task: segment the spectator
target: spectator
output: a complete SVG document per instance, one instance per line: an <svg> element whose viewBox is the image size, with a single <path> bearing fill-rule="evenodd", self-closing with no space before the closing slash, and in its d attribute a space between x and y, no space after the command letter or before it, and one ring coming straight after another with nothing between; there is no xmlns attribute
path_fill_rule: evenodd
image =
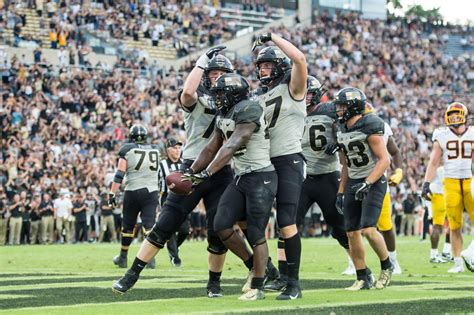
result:
<svg viewBox="0 0 474 315"><path fill-rule="evenodd" d="M8 207L6 203L7 200L5 192L2 186L0 184L0 246L1 246L5 245L6 241L7 225L7 220L8 222L6 215Z"/></svg>
<svg viewBox="0 0 474 315"><path fill-rule="evenodd" d="M41 243L40 233L41 223L41 219L40 215L39 210L41 199L40 195L35 195L32 200L31 203L31 208L30 217L31 223L30 244L36 244Z"/></svg>
<svg viewBox="0 0 474 315"><path fill-rule="evenodd" d="M73 204L73 212L75 216L75 242L87 242L88 240L87 218L86 214L87 208L86 204L85 204L83 196L79 194L75 195L75 200Z"/></svg>
<svg viewBox="0 0 474 315"><path fill-rule="evenodd" d="M412 236L415 230L415 210L416 204L415 199L412 193L408 193L406 198L403 202L403 215L401 223L401 235Z"/></svg>
<svg viewBox="0 0 474 315"><path fill-rule="evenodd" d="M17 193L15 193L12 201L9 207L10 216L9 221L9 245L20 245L20 239L22 224L22 214L24 211L24 206L20 199L20 195Z"/></svg>
<svg viewBox="0 0 474 315"><path fill-rule="evenodd" d="M109 231L110 237L110 241L115 243L116 241L116 232L115 225L114 221L113 208L108 205L108 198L106 194L103 194L102 199L100 204L101 212L101 225L99 238L99 242L102 242L104 238L106 230L107 231Z"/></svg>
<svg viewBox="0 0 474 315"><path fill-rule="evenodd" d="M70 229L71 231L70 223L72 220L72 210L73 206L68 192L62 192L59 198L54 201L54 215L56 222L57 235L57 239L61 244L71 242L71 236Z"/></svg>
<svg viewBox="0 0 474 315"><path fill-rule="evenodd" d="M36 63L40 63L42 58L42 51L40 47L37 47L33 52L34 58L34 62Z"/></svg>
<svg viewBox="0 0 474 315"><path fill-rule="evenodd" d="M20 237L20 243L23 244L30 244L30 237L31 221L30 219L32 207L31 209L31 200L27 194L27 191L22 191L20 194L20 203L21 201L23 207L23 211L21 215L22 219L22 225Z"/></svg>
<svg viewBox="0 0 474 315"><path fill-rule="evenodd" d="M45 243L52 244L54 241L54 217L53 219L54 212L54 208L53 203L49 194L45 193L43 196L43 199L40 205L39 209L41 220L41 244L47 244Z"/></svg>

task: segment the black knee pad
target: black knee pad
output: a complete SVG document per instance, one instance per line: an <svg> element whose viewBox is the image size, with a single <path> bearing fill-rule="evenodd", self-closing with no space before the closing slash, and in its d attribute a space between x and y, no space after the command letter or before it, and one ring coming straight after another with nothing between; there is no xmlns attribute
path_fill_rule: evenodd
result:
<svg viewBox="0 0 474 315"><path fill-rule="evenodd" d="M279 204L277 210L277 222L280 229L289 226L296 224L296 206L293 204Z"/></svg>
<svg viewBox="0 0 474 315"><path fill-rule="evenodd" d="M216 235L209 235L209 233L207 237L208 245L207 249L209 253L216 255L222 255L226 253L228 249L227 248L223 243L220 238Z"/></svg>
<svg viewBox="0 0 474 315"><path fill-rule="evenodd" d="M265 237L265 230L261 231L257 228L252 226L249 226L247 230L248 230L248 235L247 239L252 248L256 247L257 246L266 242ZM263 238L263 243L262 241Z"/></svg>
<svg viewBox="0 0 474 315"><path fill-rule="evenodd" d="M146 240L155 246L160 249L162 249L171 236L171 233L164 232L156 228L156 224L155 226L146 237Z"/></svg>
<svg viewBox="0 0 474 315"><path fill-rule="evenodd" d="M349 244L347 234L345 230L340 227L334 227L331 232L332 237L336 239L339 243L340 245L346 249L349 249Z"/></svg>

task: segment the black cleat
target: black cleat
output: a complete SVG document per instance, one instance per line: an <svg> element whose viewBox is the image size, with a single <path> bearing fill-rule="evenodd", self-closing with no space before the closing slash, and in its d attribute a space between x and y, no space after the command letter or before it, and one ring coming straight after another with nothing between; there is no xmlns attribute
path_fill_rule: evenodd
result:
<svg viewBox="0 0 474 315"><path fill-rule="evenodd" d="M172 266L177 267L181 267L181 265L182 263L180 258L178 257L174 257L170 256L170 261L172 265Z"/></svg>
<svg viewBox="0 0 474 315"><path fill-rule="evenodd" d="M139 275L135 272L134 271L129 269L122 278L121 278L112 285L112 292L120 294L124 294L132 288L137 281L139 277Z"/></svg>
<svg viewBox="0 0 474 315"><path fill-rule="evenodd" d="M147 263L146 268L151 269L156 269L156 262L155 258L153 258Z"/></svg>
<svg viewBox="0 0 474 315"><path fill-rule="evenodd" d="M287 285L283 292L275 298L277 299L275 300L291 300L298 299L302 298L302 294L299 285Z"/></svg>
<svg viewBox="0 0 474 315"><path fill-rule="evenodd" d="M287 281L280 278L277 279L271 282L269 282L264 286L264 290L271 291L282 291L286 288L287 284Z"/></svg>
<svg viewBox="0 0 474 315"><path fill-rule="evenodd" d="M267 263L265 277L265 283L270 283L278 279L280 275L278 270L272 263L270 259L269 259Z"/></svg>
<svg viewBox="0 0 474 315"><path fill-rule="evenodd" d="M220 286L220 281L209 281L207 285L207 296L210 298L216 298L223 297L222 290Z"/></svg>
<svg viewBox="0 0 474 315"><path fill-rule="evenodd" d="M120 268L128 268L127 257L123 257L119 255L118 255L113 258L113 263L119 267Z"/></svg>

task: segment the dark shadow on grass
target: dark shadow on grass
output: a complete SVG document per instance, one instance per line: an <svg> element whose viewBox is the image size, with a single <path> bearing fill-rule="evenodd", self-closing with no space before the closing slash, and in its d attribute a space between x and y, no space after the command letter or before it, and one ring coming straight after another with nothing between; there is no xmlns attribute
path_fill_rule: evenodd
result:
<svg viewBox="0 0 474 315"><path fill-rule="evenodd" d="M1 279L5 278L24 277L33 277L52 276L65 276L72 275L74 274L70 274L58 273L59 274L51 273L0 273L0 277Z"/></svg>
<svg viewBox="0 0 474 315"><path fill-rule="evenodd" d="M334 313L338 315L345 314L389 314L393 315L420 314L441 314L464 313L469 313L474 311L474 297L472 298L444 299L439 299L415 301L410 301L398 303L376 304L370 304L350 306L329 307L301 308L296 307L291 310L291 314L306 314L310 315L317 314L327 314ZM289 310L274 310L270 311L260 311L244 312L240 314L258 315L259 314L275 314L279 315L288 314Z"/></svg>

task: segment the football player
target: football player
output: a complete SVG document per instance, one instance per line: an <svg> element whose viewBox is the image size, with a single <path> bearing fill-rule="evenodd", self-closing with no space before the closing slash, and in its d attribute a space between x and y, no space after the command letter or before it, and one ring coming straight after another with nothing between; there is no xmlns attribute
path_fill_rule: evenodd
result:
<svg viewBox="0 0 474 315"><path fill-rule="evenodd" d="M454 258L454 266L447 271L450 273L459 273L464 271L463 261L461 255L463 243L461 228L462 224L463 211L466 210L470 217L472 222L474 222L474 201L471 192L472 165L474 136L474 128L466 126L468 112L466 106L458 102L454 102L449 105L445 113L445 121L446 127L436 129L433 134L433 147L422 188L422 195L425 199L430 200L432 195L430 186L431 182L435 177L437 168L443 159L444 165L444 177L443 184L444 190L446 211L450 229L450 235L452 250Z"/></svg>
<svg viewBox="0 0 474 315"><path fill-rule="evenodd" d="M331 234L348 253L349 250L348 238L344 228L344 219L342 214L336 207L336 202L340 176L340 164L337 155L325 153L325 150L337 142L335 126L336 117L335 106L331 103L319 104L323 93L320 82L314 76L308 76L306 100L307 117L305 119L305 127L302 142L302 152L307 162L307 175L302 188L298 204L297 221L298 227L302 222L307 212L315 201L322 210L325 221L331 228ZM273 282L265 285L265 289L272 291L279 291L285 289L287 282L287 270L286 259L283 247L283 242L279 240L277 253L280 273L280 277Z"/></svg>
<svg viewBox="0 0 474 315"><path fill-rule="evenodd" d="M275 167L278 177L278 191L276 199L277 221L284 246L288 269L288 283L284 291L278 296L276 300L288 300L302 297L299 281L299 271L301 256L301 241L296 224L296 216L300 192L304 178L304 158L302 154L301 140L303 135L306 112L305 98L307 79L307 67L305 55L288 41L273 33L266 33L259 36L253 45L253 49L271 40L277 47L272 46L263 48L258 54L256 60L257 77L265 87L265 93L258 96L258 100L264 108L271 145L270 154L272 163Z"/></svg>
<svg viewBox="0 0 474 315"><path fill-rule="evenodd" d="M430 237L431 244L430 257L430 263L445 263L449 260L438 253L438 246L440 237L443 233L446 216L445 197L444 199L443 189L444 167L441 166L437 168L435 177L430 185L431 197L431 201L424 200L426 206L431 213L432 221L432 231ZM449 242L444 244L443 253L446 255L451 252L451 247Z"/></svg>
<svg viewBox="0 0 474 315"><path fill-rule="evenodd" d="M203 198L206 211L207 227L208 227L209 277L207 287L207 296L211 298L223 296L220 284L220 279L227 249L213 229L213 222L219 200L227 186L233 179L231 167L227 165L213 175L211 179L196 187L190 195L180 195L170 192L162 209L158 220L142 245L131 268L112 287L114 292L122 294L128 291L137 281L140 273L146 265L164 246L172 234L176 232L199 202ZM189 168L197 157L202 148L207 144L214 129L216 114L216 109L210 97L209 89L222 74L233 72L233 66L227 58L219 53L226 46L219 46L210 49L197 60L196 65L186 79L183 89L179 94L179 101L185 113L185 128L187 141L183 151L183 169Z"/></svg>
<svg viewBox="0 0 474 315"><path fill-rule="evenodd" d="M337 138L344 157L340 184L337 199L338 204L342 204L345 226L349 240L350 254L356 268L357 280L347 290L353 291L365 289L369 289L373 286L378 289L383 289L390 283L393 266L390 260L385 242L381 234L376 229L387 188L387 178L383 175L390 164L390 160L383 137L384 131L384 122L375 115L364 115L366 100L365 94L356 88L348 87L339 91L335 98L336 111L340 125L338 129ZM370 245L379 258L381 265L381 271L379 279L374 284L371 273L365 262L365 252L362 235L366 237Z"/></svg>
<svg viewBox="0 0 474 315"><path fill-rule="evenodd" d="M250 289L238 299L249 301L264 299L263 287L268 256L268 247L265 236L265 232L276 193L278 181L275 169L270 160L270 143L263 110L259 103L248 99L249 86L246 80L238 74L223 74L211 89L215 95L216 104L220 111L216 124L216 130L211 138L189 170L185 172L184 178L192 181L196 185L209 179L232 160L234 167L235 176L231 184L227 187L220 200L214 222L214 228L223 243L236 255L243 260L249 270L253 268L253 275ZM235 232L233 226L244 217L247 221L247 239L253 250L253 257L247 248L243 239L239 234Z"/></svg>
<svg viewBox="0 0 474 315"><path fill-rule="evenodd" d="M159 203L158 188L159 150L158 145L146 144L148 134L146 129L143 125L137 124L131 127L129 133L129 143L124 144L120 149L117 170L114 177L109 194L108 203L110 207L116 208L116 194L124 180L125 184L125 191L123 201L123 217L121 233L121 249L120 254L113 259L113 263L121 268L127 268L127 256L129 247L133 240L134 236L134 229L137 222L137 217L140 214L145 235L149 233L155 222L156 216L156 210ZM155 268L155 264L153 260L148 268Z"/></svg>

